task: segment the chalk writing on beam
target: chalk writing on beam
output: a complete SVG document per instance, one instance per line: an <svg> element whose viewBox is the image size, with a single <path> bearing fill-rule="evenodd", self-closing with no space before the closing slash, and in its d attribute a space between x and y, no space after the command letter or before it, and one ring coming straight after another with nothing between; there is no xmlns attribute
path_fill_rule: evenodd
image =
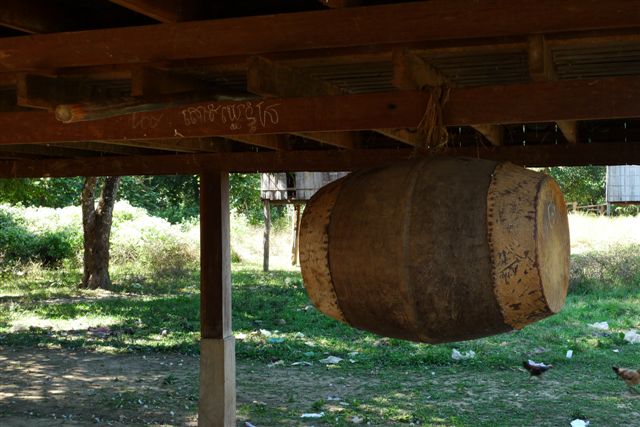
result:
<svg viewBox="0 0 640 427"><path fill-rule="evenodd" d="M263 101L257 102L248 101L244 102L229 104L205 104L186 108L181 111L186 127L208 123L218 123L223 125L234 131L245 130L249 133L253 133L260 129L264 129L279 123L278 103L270 103Z"/></svg>
<svg viewBox="0 0 640 427"><path fill-rule="evenodd" d="M131 117L132 117L132 127L135 129L153 129L157 127L163 117L163 114L151 115L147 113L143 114L133 113Z"/></svg>

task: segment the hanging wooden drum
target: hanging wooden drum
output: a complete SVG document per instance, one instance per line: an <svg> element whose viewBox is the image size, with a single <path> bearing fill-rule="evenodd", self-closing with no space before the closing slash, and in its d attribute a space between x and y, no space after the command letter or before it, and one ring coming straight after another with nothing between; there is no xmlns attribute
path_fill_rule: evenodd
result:
<svg viewBox="0 0 640 427"><path fill-rule="evenodd" d="M564 304L568 286L569 234L566 206L558 185L548 176L508 163L466 158L428 158L412 160L355 172L324 187L314 195L305 208L300 230L300 254L302 274L309 297L321 312L353 326L386 336L421 342L436 343L472 339L517 329L558 312Z"/></svg>

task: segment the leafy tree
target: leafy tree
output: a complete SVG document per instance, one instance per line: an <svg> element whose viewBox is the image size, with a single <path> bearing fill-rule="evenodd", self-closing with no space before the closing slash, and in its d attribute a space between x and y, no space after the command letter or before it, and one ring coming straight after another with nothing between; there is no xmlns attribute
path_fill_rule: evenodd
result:
<svg viewBox="0 0 640 427"><path fill-rule="evenodd" d="M576 202L580 205L592 205L605 203L605 192L606 170L605 166L582 166L580 167L556 167L546 168L545 171L557 181L564 194L566 202Z"/></svg>
<svg viewBox="0 0 640 427"><path fill-rule="evenodd" d="M12 204L21 204L25 206L40 206L58 208L78 204L79 197L83 184L82 178L39 178L37 179L6 179L0 180L0 202Z"/></svg>

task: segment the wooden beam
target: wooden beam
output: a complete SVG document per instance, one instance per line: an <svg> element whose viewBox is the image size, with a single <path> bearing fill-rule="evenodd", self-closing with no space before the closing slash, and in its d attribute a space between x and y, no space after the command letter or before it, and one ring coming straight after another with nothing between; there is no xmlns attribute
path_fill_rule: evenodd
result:
<svg viewBox="0 0 640 427"><path fill-rule="evenodd" d="M68 148L72 149L90 151L109 154L130 155L147 155L154 154L154 150L150 149L140 148L100 142L93 142L89 141L89 142L60 143L53 145L56 147ZM0 147L4 149L4 146ZM48 154L48 151L44 151Z"/></svg>
<svg viewBox="0 0 640 427"><path fill-rule="evenodd" d="M410 158L415 155L413 148L400 149L334 150L241 152L152 156L106 157L88 159L57 159L0 161L0 178L65 177L99 175L140 175L195 174L204 171L225 168L232 172L337 171L350 171ZM514 146L449 148L437 155L465 156L505 161L531 167L640 164L640 143L592 143L588 144L565 144Z"/></svg>
<svg viewBox="0 0 640 427"><path fill-rule="evenodd" d="M345 94L345 91L332 84L295 69L269 60L261 57L254 57L250 59L247 75L247 91L263 97L291 97L337 95ZM295 134L308 139L342 148L351 149L357 146L361 142L358 134L347 132L308 132Z"/></svg>
<svg viewBox="0 0 640 427"><path fill-rule="evenodd" d="M406 90L417 89L423 90L427 88L442 86L455 87L455 83L433 66L420 57L413 53L407 49L396 49L393 53L393 75L392 82L395 87ZM502 140L503 130L500 126L492 124L471 125L493 145L502 145Z"/></svg>
<svg viewBox="0 0 640 427"><path fill-rule="evenodd" d="M557 75L551 50L547 43L544 35L540 34L536 34L528 36L528 66L531 79L536 82L540 82L557 80ZM577 125L577 121L558 121L557 124L566 140L570 143L576 143L578 138Z"/></svg>
<svg viewBox="0 0 640 427"><path fill-rule="evenodd" d="M107 143L114 145L133 147L138 147L156 150L162 150L174 152L183 152L187 153L194 152L216 152L225 151L225 147L226 143L224 139L220 138L197 138L193 139L154 140L148 140L138 141L134 140L110 141Z"/></svg>
<svg viewBox="0 0 640 427"><path fill-rule="evenodd" d="M74 158L79 157L90 157L96 154L83 149L75 148L69 148L48 144L46 145L4 145L0 146L0 151L4 151L17 154L26 154L47 157Z"/></svg>
<svg viewBox="0 0 640 427"><path fill-rule="evenodd" d="M400 128L415 128L422 118L428 99L425 93L418 91L397 91L393 92L302 98L288 98L257 101L201 103L191 106L111 118L93 122L61 123L45 112L16 112L0 114L0 143L36 143L82 141L101 141L193 138L232 135L289 133ZM519 124L571 120L591 120L640 117L640 76L526 83L507 85L453 88L444 110L444 121L446 126L465 126L487 123ZM299 114L310 110L314 114Z"/></svg>
<svg viewBox="0 0 640 427"><path fill-rule="evenodd" d="M235 388L235 341L232 334L231 277L229 210L229 177L227 172L215 171L207 171L200 175L201 282L200 293L201 350L200 359L200 396L198 416L198 425L203 427L214 426L228 427L235 426L236 393Z"/></svg>
<svg viewBox="0 0 640 427"><path fill-rule="evenodd" d="M283 135L267 134L256 135L247 134L243 135L227 135L226 137L231 140L254 146L276 150L285 150L287 146L286 136Z"/></svg>
<svg viewBox="0 0 640 427"><path fill-rule="evenodd" d="M0 9L0 26L3 26L27 33L36 34L64 31L71 27L73 22L72 17L65 12L64 8L58 7L52 2L48 1L28 0L3 0Z"/></svg>
<svg viewBox="0 0 640 427"><path fill-rule="evenodd" d="M515 37L538 33L569 32L637 28L640 20L640 0L612 0L605 2L577 0L496 0L490 1L433 0L420 2L251 17L89 31L74 33L61 33L0 39L0 71L23 71L114 64L136 64L170 60L186 60L236 56L237 57L306 50L353 48L369 48L380 45L386 47L451 40ZM194 43L194 39L208 42Z"/></svg>
<svg viewBox="0 0 640 427"><path fill-rule="evenodd" d="M89 88L85 85L65 79L58 78L54 76L20 73L16 79L17 101L18 106L43 109L53 111L57 105L69 102L76 102L88 100L90 96Z"/></svg>
<svg viewBox="0 0 640 427"><path fill-rule="evenodd" d="M203 2L196 0L110 0L111 2L149 17L164 23L172 23L194 19L198 17L198 13L201 7Z"/></svg>

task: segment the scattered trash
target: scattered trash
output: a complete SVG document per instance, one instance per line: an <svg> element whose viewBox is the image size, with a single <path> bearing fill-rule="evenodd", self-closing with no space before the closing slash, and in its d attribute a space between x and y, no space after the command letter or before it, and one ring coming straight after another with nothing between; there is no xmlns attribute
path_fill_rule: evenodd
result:
<svg viewBox="0 0 640 427"><path fill-rule="evenodd" d="M349 421L354 424L361 424L364 420L363 418L356 416L352 416Z"/></svg>
<svg viewBox="0 0 640 427"><path fill-rule="evenodd" d="M332 395L328 395L326 399L328 401L338 401L343 400L340 397Z"/></svg>
<svg viewBox="0 0 640 427"><path fill-rule="evenodd" d="M243 427L256 427L256 426L249 422L245 422L245 426Z"/></svg>
<svg viewBox="0 0 640 427"><path fill-rule="evenodd" d="M273 333L265 329L260 329L259 332L262 335L266 337L271 337Z"/></svg>
<svg viewBox="0 0 640 427"><path fill-rule="evenodd" d="M235 339L241 341L246 339L247 338L247 334L245 333L239 333L235 334Z"/></svg>
<svg viewBox="0 0 640 427"><path fill-rule="evenodd" d="M166 329L163 329L161 332L161 336L167 336L168 333Z"/></svg>
<svg viewBox="0 0 640 427"><path fill-rule="evenodd" d="M451 354L452 359L459 361L459 360L463 360L475 358L476 354L473 350L465 351L467 352L462 353L456 349L452 349L452 356Z"/></svg>
<svg viewBox="0 0 640 427"><path fill-rule="evenodd" d="M323 363L329 365L333 364L337 364L343 360L342 358L334 356L328 356L327 358L319 360L320 363Z"/></svg>
<svg viewBox="0 0 640 427"><path fill-rule="evenodd" d="M304 338L305 336L304 334L300 332L296 332L293 336L293 338Z"/></svg>
<svg viewBox="0 0 640 427"><path fill-rule="evenodd" d="M267 339L268 344L269 343L280 343L284 342L285 339L281 337L271 337Z"/></svg>
<svg viewBox="0 0 640 427"><path fill-rule="evenodd" d="M624 340L632 344L636 344L640 343L640 334L637 333L636 330L630 330L626 332L624 336Z"/></svg>
<svg viewBox="0 0 640 427"><path fill-rule="evenodd" d="M354 351L347 354L351 357L354 357L358 355L359 353L358 351Z"/></svg>
<svg viewBox="0 0 640 427"><path fill-rule="evenodd" d="M326 414L323 412L319 412L321 413L306 413L302 414L300 418L321 418Z"/></svg>
<svg viewBox="0 0 640 427"><path fill-rule="evenodd" d="M609 330L609 325L607 321L602 321L604 322L598 322L591 324L587 325L595 329L602 330Z"/></svg>
<svg viewBox="0 0 640 427"><path fill-rule="evenodd" d="M291 364L291 366L313 366L313 363L305 361L299 361Z"/></svg>
<svg viewBox="0 0 640 427"><path fill-rule="evenodd" d="M569 349L566 353L566 357L567 359L571 359L573 355L573 350Z"/></svg>
<svg viewBox="0 0 640 427"><path fill-rule="evenodd" d="M571 427L586 427L591 423L587 420L577 419L573 419L575 420L571 421Z"/></svg>
<svg viewBox="0 0 640 427"><path fill-rule="evenodd" d="M267 367L270 368L277 366L284 365L284 361L282 360L278 360L274 362L268 364Z"/></svg>
<svg viewBox="0 0 640 427"><path fill-rule="evenodd" d="M613 349L612 351L615 353L619 353L620 350L618 349Z"/></svg>
<svg viewBox="0 0 640 427"><path fill-rule="evenodd" d="M356 360L352 359L348 359L351 364L353 364L357 362Z"/></svg>

